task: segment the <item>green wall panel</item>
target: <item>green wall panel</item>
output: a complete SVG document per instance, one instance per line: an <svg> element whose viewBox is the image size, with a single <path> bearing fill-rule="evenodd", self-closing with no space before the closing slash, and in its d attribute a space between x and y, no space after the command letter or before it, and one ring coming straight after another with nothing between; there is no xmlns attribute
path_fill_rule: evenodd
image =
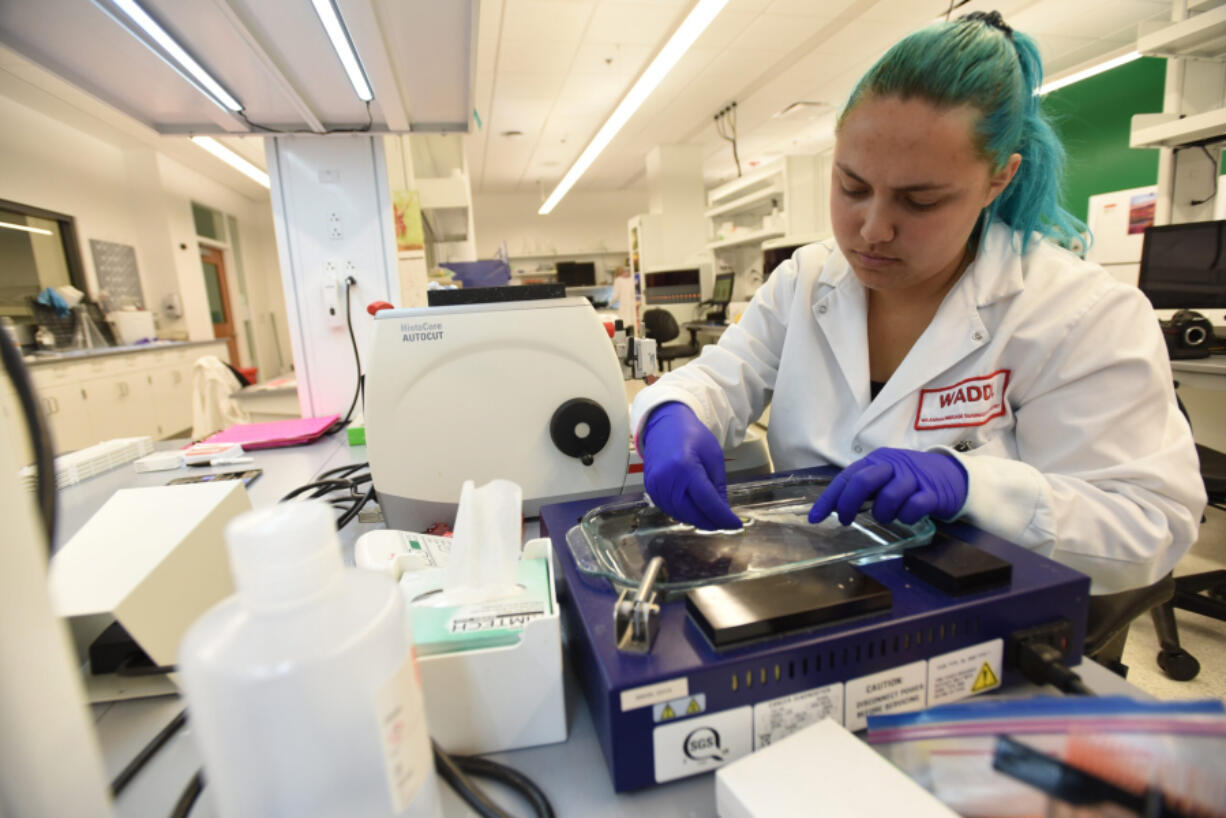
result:
<svg viewBox="0 0 1226 818"><path fill-rule="evenodd" d="M1064 190L1065 208L1084 221L1087 216L1089 196L1101 193L1157 183L1158 150L1128 148L1132 114L1162 112L1166 59L1146 57L1052 92L1044 97L1042 106L1064 143L1068 158Z"/></svg>

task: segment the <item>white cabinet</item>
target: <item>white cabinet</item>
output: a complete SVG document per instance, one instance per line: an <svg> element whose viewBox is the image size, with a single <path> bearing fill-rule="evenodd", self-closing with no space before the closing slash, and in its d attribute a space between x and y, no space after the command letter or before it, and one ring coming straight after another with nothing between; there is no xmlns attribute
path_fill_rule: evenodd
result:
<svg viewBox="0 0 1226 818"><path fill-rule="evenodd" d="M830 236L829 205L830 153L813 156L785 156L744 176L714 188L707 192L707 208L704 213L708 223L708 249L717 256L718 272L729 269L739 273L762 273L762 246L764 241L784 237L801 241L814 241Z"/></svg>
<svg viewBox="0 0 1226 818"><path fill-rule="evenodd" d="M709 225L708 248L713 251L782 236L808 236L823 237L830 232L828 205L830 153L813 156L785 156L747 175L719 186L708 191L706 216Z"/></svg>
<svg viewBox="0 0 1226 818"><path fill-rule="evenodd" d="M0 433L7 437L7 441L0 441L0 445L11 445L16 462L24 466L34 461L25 418L15 392L6 379L0 382L0 421L4 431Z"/></svg>
<svg viewBox="0 0 1226 818"><path fill-rule="evenodd" d="M105 354L94 357L41 363L31 368L31 374L58 453L80 449L107 439L148 435L157 439L173 436L191 428L192 368L196 360L207 354L229 360L225 342L207 344L173 347L156 347L140 351Z"/></svg>
<svg viewBox="0 0 1226 818"><path fill-rule="evenodd" d="M103 439L95 437L95 420L87 404L88 394L84 385L79 383L66 383L48 387L38 387L38 397L45 417L49 425L53 444L57 452L65 452L81 448Z"/></svg>

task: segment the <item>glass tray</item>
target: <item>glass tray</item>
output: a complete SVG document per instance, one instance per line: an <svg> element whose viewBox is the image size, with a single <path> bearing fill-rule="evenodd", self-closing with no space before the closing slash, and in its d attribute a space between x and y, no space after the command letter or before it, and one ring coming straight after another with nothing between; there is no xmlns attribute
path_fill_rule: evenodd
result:
<svg viewBox="0 0 1226 818"><path fill-rule="evenodd" d="M618 587L636 588L649 561L656 555L664 557L666 577L655 584L660 591L678 591L750 577L777 574L805 567L843 561L861 564L896 555L909 546L929 543L936 528L926 517L913 526L896 523L881 525L863 508L851 526L842 526L834 515L815 525L808 522L808 511L831 481L824 477L787 477L730 485L728 493L732 509L746 524L740 531L706 532L678 522L645 500L616 501L590 510L566 536L580 572L608 580Z"/></svg>

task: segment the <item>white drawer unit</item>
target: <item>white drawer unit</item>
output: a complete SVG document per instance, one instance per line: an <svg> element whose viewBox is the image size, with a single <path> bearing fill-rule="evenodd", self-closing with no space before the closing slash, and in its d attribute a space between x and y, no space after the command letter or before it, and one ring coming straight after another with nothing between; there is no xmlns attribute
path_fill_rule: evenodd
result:
<svg viewBox="0 0 1226 818"><path fill-rule="evenodd" d="M225 342L168 347L163 346L129 352L101 354L96 357L44 362L31 367L31 375L45 416L49 423L57 453L75 450L112 438L149 435L157 439L173 436L191 428L192 366L201 356L214 355L228 362L228 352Z"/></svg>

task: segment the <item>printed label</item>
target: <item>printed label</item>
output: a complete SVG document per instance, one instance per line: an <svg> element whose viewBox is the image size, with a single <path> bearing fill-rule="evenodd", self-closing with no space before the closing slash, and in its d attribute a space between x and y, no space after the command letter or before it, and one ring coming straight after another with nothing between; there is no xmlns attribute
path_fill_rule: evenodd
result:
<svg viewBox="0 0 1226 818"><path fill-rule="evenodd" d="M759 750L827 717L843 724L843 685L838 683L756 704L753 708L754 724L754 751Z"/></svg>
<svg viewBox="0 0 1226 818"><path fill-rule="evenodd" d="M959 700L974 694L1000 687L1003 664L1003 640L997 639L932 658L928 661L928 707Z"/></svg>
<svg viewBox="0 0 1226 818"><path fill-rule="evenodd" d="M463 606L448 622L447 629L449 633L467 633L510 628L522 628L530 621L545 615L545 608L543 602L530 600L517 602L493 603Z"/></svg>
<svg viewBox="0 0 1226 818"><path fill-rule="evenodd" d="M626 690L621 692L621 708L623 712L663 702L688 696L688 678L683 677L673 680Z"/></svg>
<svg viewBox="0 0 1226 818"><path fill-rule="evenodd" d="M413 534L402 532L402 541L406 550L411 554L421 555L429 567L444 567L448 564L452 542L452 538L420 534Z"/></svg>
<svg viewBox="0 0 1226 818"><path fill-rule="evenodd" d="M411 322L401 323L400 328L403 343L413 343L427 341L438 341L443 339L444 331L441 323L429 321L420 321L415 323Z"/></svg>
<svg viewBox="0 0 1226 818"><path fill-rule="evenodd" d="M706 711L706 698L704 693L697 693L692 695L653 705L653 719L656 723L701 714Z"/></svg>
<svg viewBox="0 0 1226 818"><path fill-rule="evenodd" d="M747 706L663 725L653 730L654 765L656 782L660 783L693 775L715 769L752 752L752 737L753 717L752 708Z"/></svg>
<svg viewBox="0 0 1226 818"><path fill-rule="evenodd" d="M432 754L427 735L424 712L417 681L415 661L410 651L398 670L375 692L375 708L382 740L389 793L394 812L399 813L410 804L425 780L432 765Z"/></svg>
<svg viewBox="0 0 1226 818"><path fill-rule="evenodd" d="M1009 382L1010 370L1001 370L989 375L969 378L948 387L921 390L914 429L925 430L984 425L991 419L1005 415L1005 393Z"/></svg>
<svg viewBox="0 0 1226 818"><path fill-rule="evenodd" d="M868 715L916 710L925 707L926 699L927 661L918 661L913 663L848 681L845 690L845 727L852 732L866 728Z"/></svg>

